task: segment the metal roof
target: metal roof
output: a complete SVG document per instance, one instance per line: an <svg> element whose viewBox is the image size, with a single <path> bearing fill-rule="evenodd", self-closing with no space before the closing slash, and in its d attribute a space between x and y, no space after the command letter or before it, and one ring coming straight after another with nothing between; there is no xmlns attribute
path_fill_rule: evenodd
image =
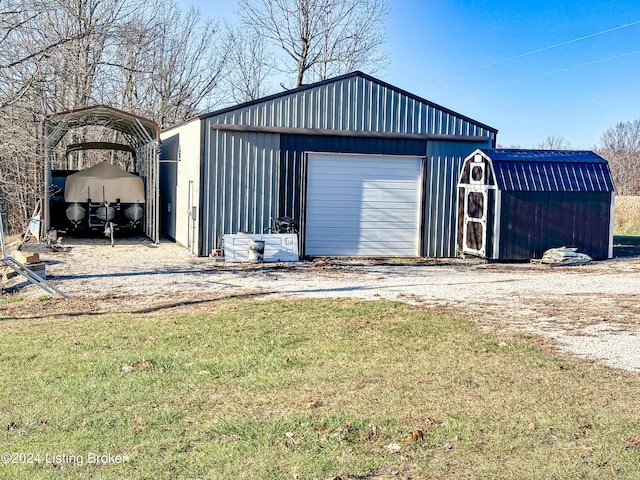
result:
<svg viewBox="0 0 640 480"><path fill-rule="evenodd" d="M121 132L130 146L136 148L159 138L159 127L154 121L105 105L99 105L58 113L47 118L46 125L46 145L49 149L55 147L69 130L80 127L91 125L107 127Z"/></svg>
<svg viewBox="0 0 640 480"><path fill-rule="evenodd" d="M504 191L575 192L611 192L615 191L607 160L591 151L499 149L481 149L480 151L491 161L495 174L497 187Z"/></svg>

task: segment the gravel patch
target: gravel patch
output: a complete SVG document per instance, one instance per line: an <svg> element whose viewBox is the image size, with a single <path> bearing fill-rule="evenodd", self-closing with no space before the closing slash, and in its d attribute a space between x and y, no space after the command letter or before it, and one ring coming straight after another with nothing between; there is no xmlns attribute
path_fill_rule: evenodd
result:
<svg viewBox="0 0 640 480"><path fill-rule="evenodd" d="M195 309L206 300L225 297L256 296L263 298L295 298L348 297L364 299L387 299L405 302L472 320L484 329L503 332L527 332L553 339L561 350L601 361L610 366L640 372L640 259L634 257L594 263L580 267L553 267L531 264L487 264L468 259L354 260L323 259L285 264L233 264L193 256L182 246L169 242L156 245L142 238L118 239L114 248L104 239L65 239L63 251L54 252L40 245L25 245L24 249L37 249L47 265L47 278L74 301L93 311L139 311L190 305ZM42 290L17 278L3 286L3 296L18 295L41 297Z"/></svg>

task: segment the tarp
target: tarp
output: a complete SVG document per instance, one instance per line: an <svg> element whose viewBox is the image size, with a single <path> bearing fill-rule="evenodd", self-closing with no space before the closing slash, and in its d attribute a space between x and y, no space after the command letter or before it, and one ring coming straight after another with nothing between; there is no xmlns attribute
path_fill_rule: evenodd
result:
<svg viewBox="0 0 640 480"><path fill-rule="evenodd" d="M94 166L70 175L66 179L64 195L65 202L86 202L90 197L92 202L97 203L104 201L114 203L119 199L121 203L145 203L144 185L141 178L125 171L107 162L100 162Z"/></svg>

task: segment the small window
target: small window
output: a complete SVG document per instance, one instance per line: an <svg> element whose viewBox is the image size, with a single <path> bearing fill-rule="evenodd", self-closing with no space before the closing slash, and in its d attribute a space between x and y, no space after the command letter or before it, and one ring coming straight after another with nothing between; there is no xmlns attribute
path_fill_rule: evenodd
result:
<svg viewBox="0 0 640 480"><path fill-rule="evenodd" d="M484 215L484 195L479 192L469 192L468 198L467 209L468 217L476 219L482 219Z"/></svg>
<svg viewBox="0 0 640 480"><path fill-rule="evenodd" d="M485 166L482 162L481 164L471 164L471 184L484 184L484 176Z"/></svg>

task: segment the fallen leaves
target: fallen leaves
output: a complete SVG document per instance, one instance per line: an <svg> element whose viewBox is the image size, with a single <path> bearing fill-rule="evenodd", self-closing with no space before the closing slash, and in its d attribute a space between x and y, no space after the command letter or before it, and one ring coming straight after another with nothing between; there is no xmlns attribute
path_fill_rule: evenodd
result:
<svg viewBox="0 0 640 480"><path fill-rule="evenodd" d="M413 432L412 432L404 437L405 441L410 442L414 442L423 439L424 435L423 431L419 429L417 431Z"/></svg>
<svg viewBox="0 0 640 480"><path fill-rule="evenodd" d="M634 435L631 437L626 439L626 443L624 448L625 450L633 447L637 447L640 446L640 436L636 435Z"/></svg>
<svg viewBox="0 0 640 480"><path fill-rule="evenodd" d="M378 429L374 424L370 424L368 429L366 433L364 434L362 438L363 442L368 442L377 437L378 433Z"/></svg>
<svg viewBox="0 0 640 480"><path fill-rule="evenodd" d="M294 446L297 442L295 438L295 434L294 433L289 431L284 434L284 435L287 439L285 442L285 446L290 447Z"/></svg>
<svg viewBox="0 0 640 480"><path fill-rule="evenodd" d="M135 414L132 420L132 422L136 425L133 432L137 434L145 432L145 427L149 426L149 422L144 422L142 416Z"/></svg>

